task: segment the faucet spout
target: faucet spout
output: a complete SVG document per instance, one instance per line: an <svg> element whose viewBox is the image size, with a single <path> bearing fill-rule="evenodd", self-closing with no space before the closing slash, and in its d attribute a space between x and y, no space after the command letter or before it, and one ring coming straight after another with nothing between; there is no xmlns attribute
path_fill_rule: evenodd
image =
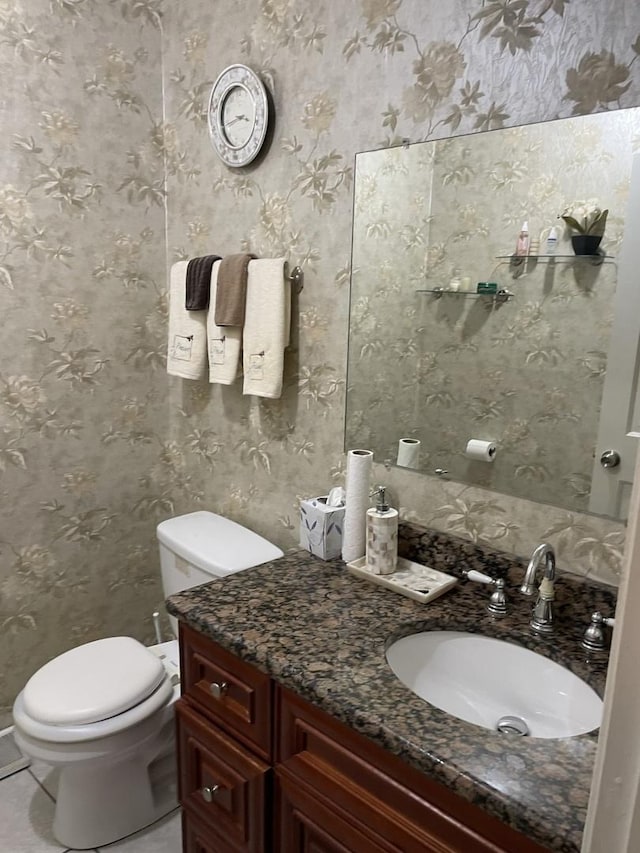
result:
<svg viewBox="0 0 640 853"><path fill-rule="evenodd" d="M544 560L545 567L544 572L544 579L551 581L555 581L555 555L553 547L547 543L543 543L536 548L531 557L526 570L523 582L520 588L520 592L525 595L530 596L534 595L536 591L535 583L537 570L541 562Z"/></svg>
<svg viewBox="0 0 640 853"><path fill-rule="evenodd" d="M530 627L534 633L547 636L553 633L553 613L552 604L554 597L555 563L555 554L551 545L544 543L536 548L531 557L525 573L524 581L520 589L522 593L529 596L534 594L535 590L536 574L539 566L544 560L544 574L538 592L538 597L533 612Z"/></svg>

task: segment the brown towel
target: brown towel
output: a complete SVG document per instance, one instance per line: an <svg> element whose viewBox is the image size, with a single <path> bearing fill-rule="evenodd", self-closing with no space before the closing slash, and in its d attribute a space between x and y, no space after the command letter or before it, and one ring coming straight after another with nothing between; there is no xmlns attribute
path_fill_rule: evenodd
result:
<svg viewBox="0 0 640 853"><path fill-rule="evenodd" d="M256 256L250 254L235 254L223 258L218 271L215 312L215 325L220 326L244 326L247 279L247 270L249 261Z"/></svg>
<svg viewBox="0 0 640 853"><path fill-rule="evenodd" d="M220 260L220 256L214 255L209 255L192 259L188 262L186 276L186 288L185 309L189 311L205 310L209 307L210 295L210 286L212 266L215 261Z"/></svg>

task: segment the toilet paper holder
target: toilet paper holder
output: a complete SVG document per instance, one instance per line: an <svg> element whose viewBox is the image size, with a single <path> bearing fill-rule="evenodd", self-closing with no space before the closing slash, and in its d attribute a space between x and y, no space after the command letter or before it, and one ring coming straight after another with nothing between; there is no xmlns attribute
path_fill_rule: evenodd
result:
<svg viewBox="0 0 640 853"><path fill-rule="evenodd" d="M487 462L494 462L498 448L495 441L480 439L472 439L467 442L465 449L465 456L471 459Z"/></svg>

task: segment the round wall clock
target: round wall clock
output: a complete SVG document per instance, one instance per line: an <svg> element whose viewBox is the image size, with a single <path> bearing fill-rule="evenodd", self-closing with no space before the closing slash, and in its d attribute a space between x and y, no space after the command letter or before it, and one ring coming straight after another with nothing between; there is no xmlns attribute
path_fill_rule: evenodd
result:
<svg viewBox="0 0 640 853"><path fill-rule="evenodd" d="M253 161L261 150L265 140L269 119L269 106L266 88L257 75L249 68L241 64L233 64L223 70L213 85L209 101L208 114L209 133L214 148L223 162L230 167L242 167Z"/></svg>

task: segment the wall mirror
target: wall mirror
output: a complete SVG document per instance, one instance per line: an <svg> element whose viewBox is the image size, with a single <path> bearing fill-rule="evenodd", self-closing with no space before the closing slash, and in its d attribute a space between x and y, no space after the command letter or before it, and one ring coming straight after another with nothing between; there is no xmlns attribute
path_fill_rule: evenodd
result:
<svg viewBox="0 0 640 853"><path fill-rule="evenodd" d="M376 460L408 466L421 472L576 511L626 518L640 413L637 403L640 274L640 107L361 153L356 156L347 402L345 446L372 448ZM575 256L568 228L558 216L568 207L582 203L609 209L605 232L596 255ZM528 223L529 255L513 257L524 222ZM606 469L599 459L606 450L615 450L621 460ZM495 454L485 444L469 445L470 440L495 444ZM556 227L557 244L547 238Z"/></svg>

